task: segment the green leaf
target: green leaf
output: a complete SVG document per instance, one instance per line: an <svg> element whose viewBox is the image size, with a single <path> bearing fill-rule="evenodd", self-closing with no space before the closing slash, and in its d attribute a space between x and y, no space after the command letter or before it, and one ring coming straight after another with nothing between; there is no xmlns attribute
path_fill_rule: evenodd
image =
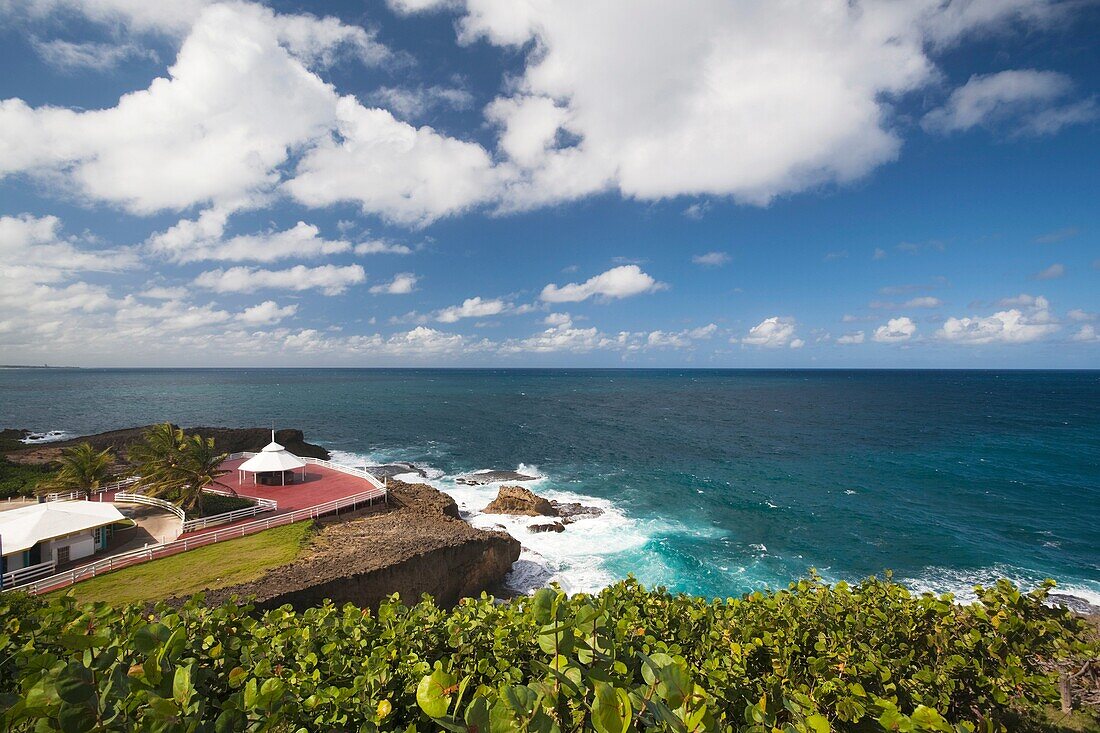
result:
<svg viewBox="0 0 1100 733"><path fill-rule="evenodd" d="M192 681L192 670L191 666L184 666L176 669L173 681L173 698L177 704L184 708L189 704L194 693L194 689Z"/></svg>
<svg viewBox="0 0 1100 733"><path fill-rule="evenodd" d="M432 718L442 718L450 707L451 696L448 691L455 683L454 676L444 672L441 668L437 668L429 675L423 677L417 687L416 698L418 705L425 714Z"/></svg>
<svg viewBox="0 0 1100 733"><path fill-rule="evenodd" d="M259 686L256 678L250 678L244 686L243 702L246 709L254 709L258 707L259 701Z"/></svg>
<svg viewBox="0 0 1100 733"><path fill-rule="evenodd" d="M94 696L95 689L90 683L79 677L66 677L59 681L57 685L57 693L61 700L69 704L78 705L87 701Z"/></svg>
<svg viewBox="0 0 1100 733"><path fill-rule="evenodd" d="M557 594L552 590L548 588L540 588L533 596L531 602L535 621L541 625L549 624L553 617L553 605Z"/></svg>
<svg viewBox="0 0 1100 733"><path fill-rule="evenodd" d="M914 711L911 717L913 722L918 724L925 729L940 731L947 733L953 733L953 728L936 710L920 704Z"/></svg>
<svg viewBox="0 0 1100 733"><path fill-rule="evenodd" d="M168 639L170 632L168 628L162 624L158 623L149 623L138 628L133 637L133 645L135 649L143 654L149 654L159 647Z"/></svg>
<svg viewBox="0 0 1100 733"><path fill-rule="evenodd" d="M82 705L75 705L63 704L58 711L58 723L62 733L85 733L94 729L96 724L96 720L92 710Z"/></svg>
<svg viewBox="0 0 1100 733"><path fill-rule="evenodd" d="M691 677L686 668L682 664L673 663L660 668L657 674L659 680L658 693L674 709L682 706L684 702L691 694L694 687Z"/></svg>
<svg viewBox="0 0 1100 733"><path fill-rule="evenodd" d="M591 721L594 729L599 733L625 733L629 728L632 717L632 711L629 698L626 692L606 683L597 681L595 685L596 695L592 705Z"/></svg>
<svg viewBox="0 0 1100 733"><path fill-rule="evenodd" d="M64 648L74 650L84 650L102 647L108 644L111 639L105 635L99 635L76 633L68 633L62 635L59 641Z"/></svg>
<svg viewBox="0 0 1100 733"><path fill-rule="evenodd" d="M231 688L236 688L243 684L247 676L247 672L242 667L238 666L230 670L228 677L228 683Z"/></svg>
<svg viewBox="0 0 1100 733"><path fill-rule="evenodd" d="M490 729L490 720L489 707L485 698L480 696L474 698L470 705L467 707L464 719L470 733L489 733Z"/></svg>
<svg viewBox="0 0 1100 733"><path fill-rule="evenodd" d="M819 714L814 714L805 718L805 723L816 733L830 733L831 727L827 718Z"/></svg>

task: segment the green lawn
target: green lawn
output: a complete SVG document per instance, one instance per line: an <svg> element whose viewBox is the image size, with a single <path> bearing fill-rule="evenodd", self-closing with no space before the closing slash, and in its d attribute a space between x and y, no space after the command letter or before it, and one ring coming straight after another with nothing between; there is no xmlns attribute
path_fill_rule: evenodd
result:
<svg viewBox="0 0 1100 733"><path fill-rule="evenodd" d="M81 602L106 601L116 605L132 602L155 601L175 596L186 596L207 588L212 589L249 581L261 577L266 570L290 563L308 543L313 527L312 521L303 521L233 540L218 543L165 558L144 563L81 582L70 588L50 595L70 592Z"/></svg>

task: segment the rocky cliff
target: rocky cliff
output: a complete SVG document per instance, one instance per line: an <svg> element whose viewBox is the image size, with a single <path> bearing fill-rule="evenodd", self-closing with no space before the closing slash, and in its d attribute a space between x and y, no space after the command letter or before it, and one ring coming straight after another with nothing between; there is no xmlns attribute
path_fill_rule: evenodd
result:
<svg viewBox="0 0 1100 733"><path fill-rule="evenodd" d="M98 450L109 448L123 459L129 446L141 440L149 425L78 437L70 440L27 446L15 441L27 431L5 430L0 433L0 439L9 459L21 463L43 463L57 460L63 448L86 442ZM213 437L218 450L227 453L250 451L259 451L271 441L271 429L253 428L192 427L184 429L187 434L197 434L207 437ZM276 430L276 441L296 455L328 460L329 454L325 448L305 442L303 431L294 429Z"/></svg>
<svg viewBox="0 0 1100 733"><path fill-rule="evenodd" d="M271 570L258 581L207 591L207 602L219 603L233 596L254 597L261 608L272 608L288 603L300 610L327 600L374 608L384 597L397 592L408 602L417 601L422 593L430 593L440 605L454 605L460 598L478 595L500 583L520 554L520 543L506 533L476 529L460 519L455 501L430 486L390 481L390 507L387 512L324 525L309 548L293 564Z"/></svg>

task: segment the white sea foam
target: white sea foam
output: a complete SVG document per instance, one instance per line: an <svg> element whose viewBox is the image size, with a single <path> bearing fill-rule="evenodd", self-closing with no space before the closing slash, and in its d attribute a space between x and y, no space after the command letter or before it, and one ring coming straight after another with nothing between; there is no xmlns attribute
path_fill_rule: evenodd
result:
<svg viewBox="0 0 1100 733"><path fill-rule="evenodd" d="M958 602L968 603L977 599L973 586L992 586L1001 578L1007 579L1026 591L1039 586L1047 576L1034 571L1005 564L997 564L990 567L966 570L944 567L928 567L916 577L897 580L916 592L951 593ZM1076 597L1100 608L1100 583L1085 581L1071 581L1066 583L1059 582L1054 592L1059 594Z"/></svg>
<svg viewBox="0 0 1100 733"><path fill-rule="evenodd" d="M62 430L52 430L43 432L31 432L19 441L25 444L34 445L61 441L67 439L72 436L68 431Z"/></svg>
<svg viewBox="0 0 1100 733"><path fill-rule="evenodd" d="M521 463L514 469L516 473L535 478L524 481L508 480L475 485L457 483L456 479L493 470L485 469L454 475L446 475L438 469L419 462L411 462L429 476L425 478L416 473L399 474L394 477L401 481L427 483L449 495L454 499L464 519L473 526L484 529L503 529L522 543L521 557L505 580L506 587L515 592L530 593L554 581L569 593L598 591L619 579L604 566L608 557L643 547L659 527L628 516L610 501L559 488L538 466ZM563 532L530 532L529 525L550 522L550 518L482 513L503 485L521 485L548 499L565 503L575 502L600 509L603 513L599 517L584 516L576 518ZM340 464L366 467L410 461L402 455L382 451L365 454L331 450L332 461Z"/></svg>

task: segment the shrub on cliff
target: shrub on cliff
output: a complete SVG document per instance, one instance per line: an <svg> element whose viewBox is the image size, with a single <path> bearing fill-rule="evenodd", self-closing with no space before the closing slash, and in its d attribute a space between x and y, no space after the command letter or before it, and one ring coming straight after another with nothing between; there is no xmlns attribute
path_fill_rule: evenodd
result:
<svg viewBox="0 0 1100 733"><path fill-rule="evenodd" d="M33 496L36 486L41 482L50 478L56 470L55 466L32 464L22 464L14 463L0 456L0 499Z"/></svg>
<svg viewBox="0 0 1100 733"><path fill-rule="evenodd" d="M159 730L166 731L295 730L614 731L643 730L830 731L992 731L1057 699L1056 681L1043 671L1051 660L1097 653L1079 619L1041 604L1048 589L1023 594L1006 582L980 591L978 603L956 606L947 597L915 596L888 580L829 586L810 578L783 591L721 601L649 591L629 579L595 596L566 596L551 589L498 606L485 596L444 611L427 600L406 608L393 599L374 612L324 605L298 614L285 607L256 616L248 605L205 606L197 599L180 610L79 606L69 597L28 613L6 613L0 596L3 724L16 730Z"/></svg>

